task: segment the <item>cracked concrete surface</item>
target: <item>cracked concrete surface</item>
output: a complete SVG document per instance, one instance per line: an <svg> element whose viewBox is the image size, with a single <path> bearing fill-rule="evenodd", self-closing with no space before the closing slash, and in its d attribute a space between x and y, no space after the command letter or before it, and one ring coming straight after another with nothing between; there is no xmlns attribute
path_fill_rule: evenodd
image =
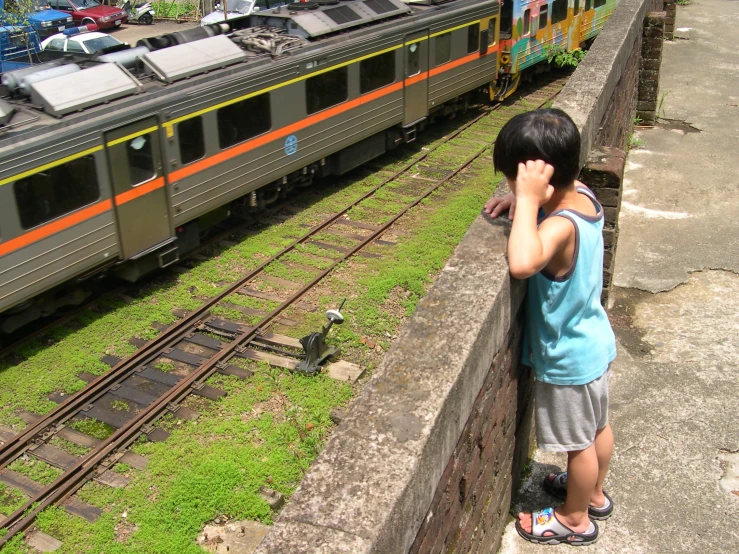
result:
<svg viewBox="0 0 739 554"><path fill-rule="evenodd" d="M660 115L666 119L661 127L639 130L634 134L644 145L629 151L620 219L621 230L616 258L617 267L629 267L614 277L615 286L637 288L652 292L665 291L687 281L690 272L707 268L739 271L739 236L736 225L739 215L739 164L735 163L739 134L739 94L736 85L739 81L739 70L733 36L739 21L739 8L736 3L717 0L696 0L689 6L678 6L677 22L680 28L690 28L690 39L664 43L660 95L663 100ZM685 122L701 133L675 124L680 121Z"/></svg>
<svg viewBox="0 0 739 554"><path fill-rule="evenodd" d="M620 221L620 232L610 312L619 343L611 381L611 420L617 442L606 486L617 507L612 519L600 524L602 535L597 544L588 548L589 553L739 553L739 370L739 170L734 151L739 143L739 94L734 86L739 80L733 37L739 18L739 2L695 0L689 7L678 6L678 26L690 28L689 39L665 44L661 90L666 117L685 121L703 132L688 132L678 127L638 131L645 146L629 153ZM543 508L558 503L541 490L541 481L549 470L566 466L566 456L536 451L530 477L525 480L514 506L514 511ZM529 554L567 550L569 546L538 546L521 540L510 523L500 553Z"/></svg>

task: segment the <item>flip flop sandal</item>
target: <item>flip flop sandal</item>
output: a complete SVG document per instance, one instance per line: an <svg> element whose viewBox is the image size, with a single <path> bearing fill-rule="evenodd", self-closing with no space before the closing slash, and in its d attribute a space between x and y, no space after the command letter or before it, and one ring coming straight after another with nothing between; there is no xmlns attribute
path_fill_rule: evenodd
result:
<svg viewBox="0 0 739 554"><path fill-rule="evenodd" d="M576 532L565 526L557 519L553 508L548 508L544 510L532 512L532 533L527 533L520 525L520 520L516 520L516 529L521 537L531 542L539 544L559 544L564 543L576 546L580 546L592 544L598 540L599 531L596 522L590 521L590 528L585 532ZM554 534L543 535L548 531Z"/></svg>
<svg viewBox="0 0 739 554"><path fill-rule="evenodd" d="M543 484L546 491L554 496L565 499L567 492L567 472L562 472L555 475L554 479L550 480L545 476ZM593 519L601 521L607 519L612 515L614 508L614 504L610 496L604 491L606 501L602 507L589 506L588 510L589 516Z"/></svg>

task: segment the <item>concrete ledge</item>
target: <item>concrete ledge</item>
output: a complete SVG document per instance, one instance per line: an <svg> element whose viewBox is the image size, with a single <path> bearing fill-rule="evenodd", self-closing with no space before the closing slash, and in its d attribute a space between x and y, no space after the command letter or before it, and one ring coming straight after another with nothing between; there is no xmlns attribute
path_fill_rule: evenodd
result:
<svg viewBox="0 0 739 554"><path fill-rule="evenodd" d="M652 0L620 0L619 4L607 22L588 53L554 102L553 107L561 109L570 115L580 131L582 140L580 161L581 166L585 164L588 155L594 143L613 92L622 76L635 43L642 33L642 23Z"/></svg>
<svg viewBox="0 0 739 554"><path fill-rule="evenodd" d="M408 550L427 511L443 471L457 443L495 354L501 349L510 325L510 314L518 309L523 297L523 282L511 282L504 256L507 224L491 224L481 217L475 221L431 290L421 302L375 375L358 396L347 419L337 429L270 533L257 550L258 554L281 552L297 553L400 553Z"/></svg>

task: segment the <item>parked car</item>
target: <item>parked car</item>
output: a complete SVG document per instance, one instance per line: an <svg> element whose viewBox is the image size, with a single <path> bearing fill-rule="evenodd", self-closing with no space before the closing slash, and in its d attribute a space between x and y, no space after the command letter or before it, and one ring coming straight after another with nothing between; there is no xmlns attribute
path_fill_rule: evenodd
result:
<svg viewBox="0 0 739 554"><path fill-rule="evenodd" d="M28 16L28 23L34 28L41 39L45 38L51 35L73 26L73 17L68 13L51 9L47 1L43 0L38 0L34 6L36 11Z"/></svg>
<svg viewBox="0 0 739 554"><path fill-rule="evenodd" d="M41 42L41 46L46 58L61 57L61 54L93 54L98 51L127 45L114 37L105 33L97 32L97 27L93 25L71 28L61 33L56 34ZM55 56L58 52L60 55Z"/></svg>
<svg viewBox="0 0 739 554"><path fill-rule="evenodd" d="M48 0L52 9L57 9L71 14L75 25L80 25L95 24L100 28L114 28L127 21L127 16L124 10L118 7L113 7L100 4L97 0Z"/></svg>
<svg viewBox="0 0 739 554"><path fill-rule="evenodd" d="M286 0L227 0L227 19L234 19L247 16L252 13L288 4ZM221 3L215 5L216 10L202 18L200 24L202 26L226 21Z"/></svg>

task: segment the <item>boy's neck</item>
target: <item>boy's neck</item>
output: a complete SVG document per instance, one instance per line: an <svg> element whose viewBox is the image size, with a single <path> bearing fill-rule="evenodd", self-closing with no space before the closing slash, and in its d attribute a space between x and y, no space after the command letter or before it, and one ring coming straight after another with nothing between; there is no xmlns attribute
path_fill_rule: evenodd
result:
<svg viewBox="0 0 739 554"><path fill-rule="evenodd" d="M561 210L575 208L578 200L578 192L576 187L579 181L573 181L573 183L566 188L556 189L555 190L550 200L542 206L544 211L547 216L552 213Z"/></svg>

